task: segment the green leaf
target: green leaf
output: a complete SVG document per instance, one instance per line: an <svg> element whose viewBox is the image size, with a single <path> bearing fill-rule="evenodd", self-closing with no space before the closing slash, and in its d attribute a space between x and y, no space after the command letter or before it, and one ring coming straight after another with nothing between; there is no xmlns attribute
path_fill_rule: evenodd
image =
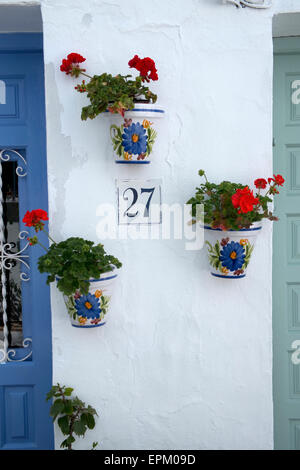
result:
<svg viewBox="0 0 300 470"><path fill-rule="evenodd" d="M86 424L80 419L74 423L74 425L73 429L75 434L79 436L83 436L85 434L86 430Z"/></svg>
<svg viewBox="0 0 300 470"><path fill-rule="evenodd" d="M69 424L69 420L68 416L62 416L64 417L60 417L57 422L63 434L65 435L69 434L70 430Z"/></svg>
<svg viewBox="0 0 300 470"><path fill-rule="evenodd" d="M84 413L81 418L81 419L85 425L86 424L89 429L93 429L95 426L95 420L93 415L89 413Z"/></svg>
<svg viewBox="0 0 300 470"><path fill-rule="evenodd" d="M73 406L73 402L72 400L68 400L65 402L64 411L67 415L71 415L72 414L74 409Z"/></svg>
<svg viewBox="0 0 300 470"><path fill-rule="evenodd" d="M55 400L50 409L50 416L54 417L53 418L53 420L54 422L56 418L63 410L64 412L64 404L62 400L63 399L59 399Z"/></svg>
<svg viewBox="0 0 300 470"><path fill-rule="evenodd" d="M67 448L75 442L75 438L72 436L70 436L62 442L60 446L62 448Z"/></svg>

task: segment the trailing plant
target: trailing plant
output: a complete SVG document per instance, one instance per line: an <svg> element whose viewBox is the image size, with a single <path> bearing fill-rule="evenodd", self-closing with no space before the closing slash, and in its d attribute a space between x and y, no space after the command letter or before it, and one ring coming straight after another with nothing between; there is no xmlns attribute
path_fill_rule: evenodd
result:
<svg viewBox="0 0 300 470"><path fill-rule="evenodd" d="M64 436L67 436L59 446L68 450L72 450L72 446L76 439L75 436L84 437L87 430L95 428L95 416L98 416L96 410L88 404L88 406L76 396L72 396L73 388L58 384L53 386L46 396L47 401L54 399L50 411L50 415L53 419L53 422L57 421L59 427ZM95 449L98 443L94 442L91 449Z"/></svg>
<svg viewBox="0 0 300 470"><path fill-rule="evenodd" d="M90 286L89 278L93 278L98 279L101 274L112 271L115 267L119 268L123 265L117 258L106 253L102 244L94 244L94 242L77 237L71 237L64 241L57 243L53 240L45 230L43 220L49 220L46 212L40 209L25 213L23 220L27 227L34 227L36 232L42 231L46 233L52 243L48 249L40 243L36 235L28 238L30 245L40 244L47 253L41 256L38 261L38 268L41 273L48 273L47 284L57 281L57 286L61 292L68 296L74 293L78 290L83 294L87 294Z"/></svg>
<svg viewBox="0 0 300 470"><path fill-rule="evenodd" d="M267 180L263 178L255 179L254 184L258 191L254 194L252 190L246 185L224 181L219 184L210 183L207 179L204 170L199 170L199 176L204 177L206 181L196 188L195 196L190 199L187 203L192 205L192 212L193 222L197 222L197 205L204 204L204 223L214 228L218 228L222 230L238 230L242 228L249 228L254 222L258 222L265 218L273 221L278 220L268 208L268 204L272 202L272 196L279 193L278 186L283 186L284 178L280 175L275 175ZM263 195L260 190L267 190Z"/></svg>
<svg viewBox="0 0 300 470"><path fill-rule="evenodd" d="M158 97L143 83L158 80L157 70L154 61L148 57L141 59L136 55L128 62L129 68L134 68L140 72L140 75L134 78L130 75L123 75L119 74L114 76L108 73L91 76L86 73L86 69L80 67L86 59L78 53L71 53L61 63L60 70L70 76L78 78L81 74L90 79L87 83L85 79L74 88L81 93L86 93L90 101L89 105L82 108L81 119L85 120L88 118L93 119L98 115L104 112L119 113L124 117L125 110L134 109L134 103L139 100L155 103Z"/></svg>

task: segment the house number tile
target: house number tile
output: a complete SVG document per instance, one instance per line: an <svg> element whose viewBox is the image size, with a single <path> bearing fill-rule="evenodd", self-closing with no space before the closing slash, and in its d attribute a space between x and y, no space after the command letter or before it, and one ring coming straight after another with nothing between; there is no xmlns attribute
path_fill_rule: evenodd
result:
<svg viewBox="0 0 300 470"><path fill-rule="evenodd" d="M162 179L147 179L143 180L137 179L128 179L124 180L117 180L118 206L118 225L145 224L161 224L161 195Z"/></svg>

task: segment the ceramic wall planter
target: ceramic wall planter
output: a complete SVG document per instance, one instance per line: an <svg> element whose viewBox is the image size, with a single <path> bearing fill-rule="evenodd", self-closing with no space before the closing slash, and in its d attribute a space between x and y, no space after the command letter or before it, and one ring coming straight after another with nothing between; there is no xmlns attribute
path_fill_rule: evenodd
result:
<svg viewBox="0 0 300 470"><path fill-rule="evenodd" d="M152 158L154 145L158 134L158 123L160 118L164 116L164 110L155 104L141 103L137 103L133 109L125 112L125 117L118 115L111 115L114 122L110 127L110 133L114 151L116 164L149 164Z"/></svg>
<svg viewBox="0 0 300 470"><path fill-rule="evenodd" d="M260 223L255 223L248 229L243 229L239 231L223 231L220 229L212 229L211 227L205 226L205 236L209 262L212 275L220 278L229 279L239 279L245 277L254 247L255 240L262 227Z"/></svg>
<svg viewBox="0 0 300 470"><path fill-rule="evenodd" d="M70 296L64 296L64 300L69 314L71 322L73 327L88 328L98 327L105 324L107 320L107 316L110 304L110 300L113 292L115 282L118 275L115 270L100 275L100 279L90 279L90 287L87 295L81 295L78 291Z"/></svg>

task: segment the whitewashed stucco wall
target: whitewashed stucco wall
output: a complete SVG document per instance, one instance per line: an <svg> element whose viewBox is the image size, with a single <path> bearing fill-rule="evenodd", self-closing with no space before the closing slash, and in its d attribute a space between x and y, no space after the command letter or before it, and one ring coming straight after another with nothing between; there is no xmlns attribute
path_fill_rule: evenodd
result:
<svg viewBox="0 0 300 470"><path fill-rule="evenodd" d="M198 181L197 170L204 167L211 180L231 179L245 183L272 174L272 16L275 12L300 10L299 2L282 0L270 10L258 11L222 5L220 0L152 0L145 5L137 0L43 0L42 7L45 52L49 189L49 205L52 235L58 240L74 235L86 237L96 241L97 207L100 203L116 201L115 177L163 177L164 202L183 204L192 194ZM104 328L82 331L70 327L61 296L53 287L51 293L53 324L53 356L54 380L73 386L81 397L98 409L100 417L96 428L77 448L88 448L91 441L98 440L103 449L265 449L273 448L271 266L271 225L267 223L258 241L248 278L233 283L212 278L207 272L205 253L185 251L183 241L106 241L104 246L123 261L124 265L109 323ZM157 64L160 81L152 86L167 111L159 152L155 163L145 168L119 168L113 162L106 118L100 117L91 122L80 122L80 110L86 99L72 89L72 80L59 71L60 59L71 51L84 54L89 72L127 73L127 61L135 54L153 57ZM62 438L57 431L57 447Z"/></svg>

